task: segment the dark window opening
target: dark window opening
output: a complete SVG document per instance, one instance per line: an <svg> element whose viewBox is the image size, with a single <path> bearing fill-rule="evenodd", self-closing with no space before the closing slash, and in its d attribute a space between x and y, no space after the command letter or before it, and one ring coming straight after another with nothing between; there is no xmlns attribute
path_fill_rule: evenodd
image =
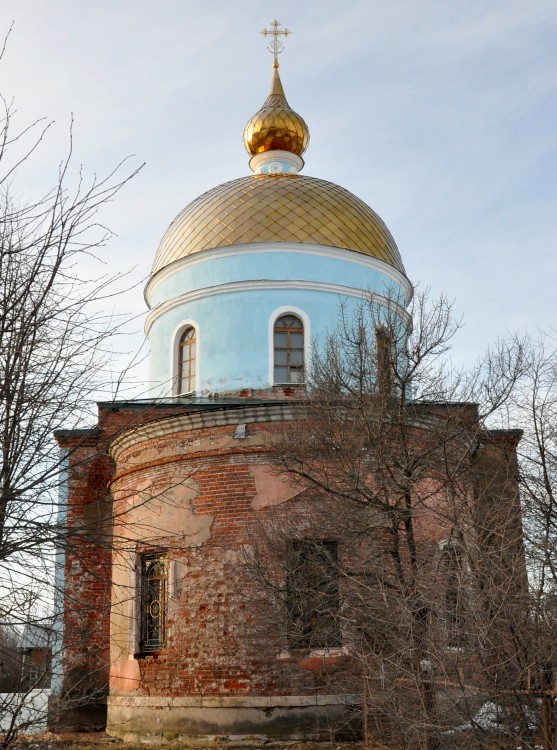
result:
<svg viewBox="0 0 557 750"><path fill-rule="evenodd" d="M296 540L291 543L287 579L287 598L289 622L289 646L295 649L313 649L337 647L341 645L340 612L340 598L338 568L338 543L334 541L310 540Z"/></svg>
<svg viewBox="0 0 557 750"><path fill-rule="evenodd" d="M274 326L274 384L295 384L304 382L304 330L302 321L296 315L285 315L277 319Z"/></svg>
<svg viewBox="0 0 557 750"><path fill-rule="evenodd" d="M140 585L141 617L140 652L145 654L159 652L166 649L167 643L167 602L168 566L166 556L159 553L149 553L141 556L141 574Z"/></svg>
<svg viewBox="0 0 557 750"><path fill-rule="evenodd" d="M455 544L445 548L443 555L444 559L445 576L445 617L448 646L459 647L464 645L463 611L462 592L463 594L462 561L461 551Z"/></svg>

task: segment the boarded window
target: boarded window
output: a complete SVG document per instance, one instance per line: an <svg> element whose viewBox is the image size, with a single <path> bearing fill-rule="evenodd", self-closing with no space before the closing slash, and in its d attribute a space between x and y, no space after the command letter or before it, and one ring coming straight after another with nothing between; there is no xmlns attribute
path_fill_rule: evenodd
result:
<svg viewBox="0 0 557 750"><path fill-rule="evenodd" d="M341 646L339 578L338 573L338 543L334 541L312 540L296 540L291 543L288 565L287 584L287 594L289 625L289 643L291 648L328 648Z"/></svg>

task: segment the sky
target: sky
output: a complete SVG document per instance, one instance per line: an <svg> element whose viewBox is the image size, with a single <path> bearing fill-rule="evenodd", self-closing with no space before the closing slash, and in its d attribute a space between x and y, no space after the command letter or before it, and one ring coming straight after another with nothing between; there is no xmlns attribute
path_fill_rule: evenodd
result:
<svg viewBox="0 0 557 750"><path fill-rule="evenodd" d="M58 166L68 151L70 123L73 117L73 173L104 176L128 156L123 174L144 163L143 169L99 216L115 235L101 254L109 272L131 270L125 284L134 287L112 303L118 310L138 316L133 329L140 332L145 308L142 291L159 242L169 223L190 201L215 185L250 173L242 139L243 126L264 102L270 81L272 60L260 31L276 18L291 31L280 59L280 73L289 104L305 118L312 136L303 173L338 183L363 199L385 220L398 245L410 280L454 300L455 313L464 323L454 342L453 361L469 363L497 338L557 327L557 2L548 0L284 0L280 3L255 3L244 0L94 0L1 0L0 34L14 25L0 69L0 92L17 105L16 128L43 117L54 125L14 182L23 200L55 183ZM142 341L138 332L121 346L131 353Z"/></svg>

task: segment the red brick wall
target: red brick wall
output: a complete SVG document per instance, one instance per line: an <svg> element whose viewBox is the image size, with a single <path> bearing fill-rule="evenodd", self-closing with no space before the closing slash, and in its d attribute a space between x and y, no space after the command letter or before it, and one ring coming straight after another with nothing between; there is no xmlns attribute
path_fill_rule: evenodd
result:
<svg viewBox="0 0 557 750"><path fill-rule="evenodd" d="M178 420L188 411L187 406L150 409L100 409L98 432L87 438L67 437L59 441L71 450L68 513L69 536L66 560L64 671L66 688L80 675L94 687L105 687L110 672L114 691L154 695L310 694L317 692L355 692L358 682L347 660L338 655L326 660L288 654L284 631L284 611L248 568L244 551L262 531L261 521L312 529L315 497L299 493L303 488L281 486L271 472L264 474L269 442L281 421L247 422L247 438L235 439L236 424L245 422L242 411L227 411L229 423L189 428ZM175 566L168 612L168 646L167 653L139 658L133 651L130 599L136 592L125 589L133 570L121 570L111 587L111 563L113 553L118 566L146 549L165 549ZM422 539L434 544L447 533L442 524L435 528L425 515L417 526ZM105 451L108 438L120 432L130 435L129 444L118 447L115 466ZM320 527L325 537L335 538L342 534L337 517L331 514L330 528ZM139 438L133 430L148 424L167 432ZM109 613L111 594L114 607L111 630Z"/></svg>

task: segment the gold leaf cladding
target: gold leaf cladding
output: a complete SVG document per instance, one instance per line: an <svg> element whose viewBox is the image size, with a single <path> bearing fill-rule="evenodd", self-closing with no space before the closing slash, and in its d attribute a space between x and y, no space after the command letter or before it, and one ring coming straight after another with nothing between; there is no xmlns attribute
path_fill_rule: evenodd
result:
<svg viewBox="0 0 557 750"><path fill-rule="evenodd" d="M297 113L283 107L268 109L264 107L249 121L244 133L244 139L247 150L251 155L272 150L284 150L300 155L305 151L309 142L309 131L305 122Z"/></svg>
<svg viewBox="0 0 557 750"><path fill-rule="evenodd" d="M169 227L160 244L152 270L153 274L174 261L208 249L246 243L269 242L311 243L349 249L384 261L404 273L404 267L396 244L386 225L373 210L353 194L341 187L327 181L300 175L251 175L220 185L200 196L182 211Z"/></svg>
<svg viewBox="0 0 557 750"><path fill-rule="evenodd" d="M248 153L252 155L273 150L282 150L291 152L301 156L307 148L309 141L309 130L303 118L291 108L285 97L277 67L274 66L270 92L263 106L248 122L244 130L244 143Z"/></svg>

